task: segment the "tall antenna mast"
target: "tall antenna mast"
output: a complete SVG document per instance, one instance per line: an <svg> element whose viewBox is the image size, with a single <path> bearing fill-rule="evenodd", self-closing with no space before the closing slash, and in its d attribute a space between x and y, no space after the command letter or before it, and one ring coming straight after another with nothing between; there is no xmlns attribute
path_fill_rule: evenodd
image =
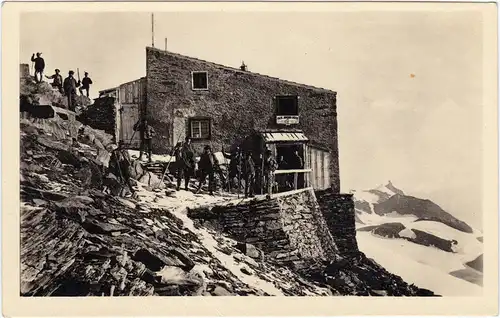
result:
<svg viewBox="0 0 500 318"><path fill-rule="evenodd" d="M152 38L152 46L154 49L154 13L152 13L151 16L151 22Z"/></svg>

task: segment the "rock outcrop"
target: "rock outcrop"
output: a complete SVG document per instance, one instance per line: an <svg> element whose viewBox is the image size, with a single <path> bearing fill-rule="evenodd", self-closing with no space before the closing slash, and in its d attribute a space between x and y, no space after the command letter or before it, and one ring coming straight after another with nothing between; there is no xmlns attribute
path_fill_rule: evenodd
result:
<svg viewBox="0 0 500 318"><path fill-rule="evenodd" d="M67 109L67 97L62 94L58 89L52 87L49 82L45 81L38 83L29 75L27 76L21 76L20 81L20 89L21 111L25 110L29 107L44 106L52 106ZM76 112L79 113L88 106L92 104L92 102L88 97L79 95L76 98ZM23 67L21 67L21 72L23 71Z"/></svg>

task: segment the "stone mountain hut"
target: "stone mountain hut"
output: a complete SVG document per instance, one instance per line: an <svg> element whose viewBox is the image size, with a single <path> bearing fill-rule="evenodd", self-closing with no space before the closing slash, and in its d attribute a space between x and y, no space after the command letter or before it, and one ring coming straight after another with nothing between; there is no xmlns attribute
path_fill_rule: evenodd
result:
<svg viewBox="0 0 500 318"><path fill-rule="evenodd" d="M88 116L88 124L113 134L116 141L132 148L139 147L139 134L134 134L132 127L141 117L146 117L158 134L153 141L153 151L158 154L168 153L176 143L189 136L198 155L205 144L211 145L214 151L229 150L232 145L245 144L250 136L258 136L261 143L277 157L286 156L297 150L303 159L307 185L317 190L330 188L337 194L340 190L337 124L336 92L247 71L246 67L229 67L155 48L146 47L146 76L101 92Z"/></svg>

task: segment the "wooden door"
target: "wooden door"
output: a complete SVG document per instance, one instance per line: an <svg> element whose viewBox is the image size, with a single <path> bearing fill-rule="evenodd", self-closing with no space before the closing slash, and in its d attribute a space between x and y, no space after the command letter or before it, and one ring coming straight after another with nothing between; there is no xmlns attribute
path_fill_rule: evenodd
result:
<svg viewBox="0 0 500 318"><path fill-rule="evenodd" d="M120 139L123 143L126 148L138 149L140 145L140 132L138 131L134 133L133 127L135 123L137 123L140 117L139 114L139 104L121 104L121 120Z"/></svg>
<svg viewBox="0 0 500 318"><path fill-rule="evenodd" d="M310 174L309 184L316 190L320 190L327 189L330 185L330 176L329 169L330 157L330 153L323 149L317 148L313 146L308 146L307 149L309 166L312 170Z"/></svg>

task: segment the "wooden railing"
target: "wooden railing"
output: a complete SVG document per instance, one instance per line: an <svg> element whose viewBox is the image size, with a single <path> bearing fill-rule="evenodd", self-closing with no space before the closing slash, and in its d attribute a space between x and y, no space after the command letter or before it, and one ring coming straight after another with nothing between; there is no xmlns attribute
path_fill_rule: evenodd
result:
<svg viewBox="0 0 500 318"><path fill-rule="evenodd" d="M287 170L275 170L273 174L273 182L276 182L276 175L288 175L293 174L293 189L296 190L298 189L298 178L299 174L304 174L304 183L302 187L300 188L307 188L308 186L308 181L306 177L305 178L305 174L313 172L312 171L312 169L291 169ZM272 192L273 189L271 187L269 195L271 195L273 191Z"/></svg>

